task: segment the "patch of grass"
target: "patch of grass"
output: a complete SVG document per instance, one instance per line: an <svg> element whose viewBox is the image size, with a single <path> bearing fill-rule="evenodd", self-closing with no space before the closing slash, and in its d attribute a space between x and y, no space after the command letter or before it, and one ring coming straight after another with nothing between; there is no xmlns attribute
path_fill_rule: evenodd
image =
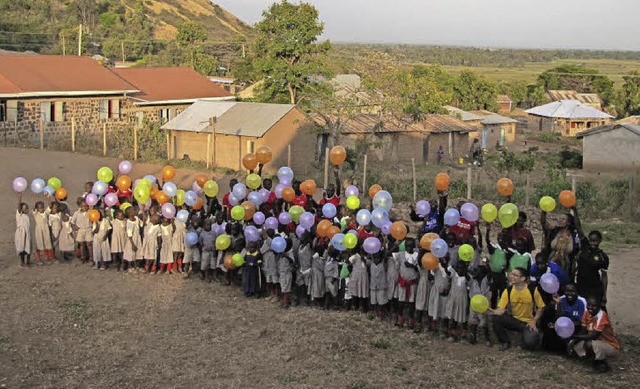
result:
<svg viewBox="0 0 640 389"><path fill-rule="evenodd" d="M8 338L3 336L0 336L0 344L4 343L8 343Z"/></svg>
<svg viewBox="0 0 640 389"><path fill-rule="evenodd" d="M404 364L400 363L396 363L393 367L395 368L393 369L401 370L399 371L406 372L408 370L406 366Z"/></svg>
<svg viewBox="0 0 640 389"><path fill-rule="evenodd" d="M633 335L629 334L617 334L617 336L623 348L630 350L632 350L637 353L640 353L640 336Z"/></svg>
<svg viewBox="0 0 640 389"><path fill-rule="evenodd" d="M78 298L76 299L70 300L60 303L60 307L64 309L67 314L69 319L74 322L84 322L88 320L96 314L91 308L87 299L85 298Z"/></svg>
<svg viewBox="0 0 640 389"><path fill-rule="evenodd" d="M391 347L391 343L388 341L387 340L378 338L372 341L371 344L374 348L381 349L385 350L390 348Z"/></svg>
<svg viewBox="0 0 640 389"><path fill-rule="evenodd" d="M304 383L304 382L306 378L305 376L298 376L290 374L280 374L282 375L277 375L276 378L279 383L283 385L287 384Z"/></svg>
<svg viewBox="0 0 640 389"><path fill-rule="evenodd" d="M599 230L603 235L603 240L600 246L605 252L609 251L609 252L624 248L637 247L639 242L640 230L640 223L621 222L611 221L598 221L583 222L583 229L586 235L593 230Z"/></svg>
<svg viewBox="0 0 640 389"><path fill-rule="evenodd" d="M361 381L353 381L355 382L351 382L348 386L348 388L353 389L366 389L371 388L374 386L370 386L368 383Z"/></svg>

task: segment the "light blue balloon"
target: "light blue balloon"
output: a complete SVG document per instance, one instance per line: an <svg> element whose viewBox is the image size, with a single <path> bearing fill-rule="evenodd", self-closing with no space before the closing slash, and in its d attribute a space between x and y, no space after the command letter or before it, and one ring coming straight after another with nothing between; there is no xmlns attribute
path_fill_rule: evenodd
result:
<svg viewBox="0 0 640 389"><path fill-rule="evenodd" d="M439 238L434 240L433 240L431 244L430 250L433 255L439 258L443 258L448 252L448 245L445 240Z"/></svg>
<svg viewBox="0 0 640 389"><path fill-rule="evenodd" d="M286 247L286 243L285 239L279 236L273 239L271 245L271 249L276 253L282 253L285 251Z"/></svg>
<svg viewBox="0 0 640 389"><path fill-rule="evenodd" d="M186 223L188 219L189 215L189 212L186 210L180 210L179 212L178 210L176 217L175 217L177 221L184 223Z"/></svg>
<svg viewBox="0 0 640 389"><path fill-rule="evenodd" d="M172 197L176 196L177 192L177 186L172 182L166 182L163 186L163 192L170 197Z"/></svg>
<svg viewBox="0 0 640 389"><path fill-rule="evenodd" d="M257 191L254 191L250 192L247 198L248 200L257 206L259 206L264 202L263 200L263 196Z"/></svg>
<svg viewBox="0 0 640 389"><path fill-rule="evenodd" d="M291 168L287 166L283 166L278 170L277 175L277 176L280 182L287 181L285 182L291 183L293 179L294 175L294 174Z"/></svg>
<svg viewBox="0 0 640 389"><path fill-rule="evenodd" d="M194 206L197 202L197 195L193 190L192 192L191 190L186 192L184 198L185 204L187 204L189 206Z"/></svg>
<svg viewBox="0 0 640 389"><path fill-rule="evenodd" d="M191 247L197 244L198 242L198 234L195 232L191 231L187 233L185 237L185 243L186 245Z"/></svg>
<svg viewBox="0 0 640 389"><path fill-rule="evenodd" d="M155 184L157 181L156 177L152 175L146 175L144 178L149 180L152 184Z"/></svg>
<svg viewBox="0 0 640 389"><path fill-rule="evenodd" d="M38 194L42 193L46 185L45 181L43 179L37 178L32 181L31 185L31 189L33 193Z"/></svg>
<svg viewBox="0 0 640 389"><path fill-rule="evenodd" d="M457 225L457 224L460 219L460 214L458 210L456 209L450 209L445 212L444 219L444 223L448 226L453 226Z"/></svg>
<svg viewBox="0 0 640 389"><path fill-rule="evenodd" d="M389 221L389 216L387 210L383 208L376 208L371 214L371 219L374 225L379 228L382 228L386 221Z"/></svg>
<svg viewBox="0 0 640 389"><path fill-rule="evenodd" d="M236 183L238 184L235 184L232 190L232 193L237 200L239 201L244 199L246 195L246 192L247 188L244 184L240 183Z"/></svg>
<svg viewBox="0 0 640 389"><path fill-rule="evenodd" d="M371 221L371 213L366 209L362 209L357 212L356 216L356 220L359 225L364 226L368 225Z"/></svg>
<svg viewBox="0 0 640 389"><path fill-rule="evenodd" d="M47 186L44 187L43 192L46 192L49 196L50 197L54 196L55 192L55 191L52 187L47 185Z"/></svg>
<svg viewBox="0 0 640 389"><path fill-rule="evenodd" d="M330 219L336 216L337 212L336 206L331 203L326 203L322 208L322 212L323 216Z"/></svg>
<svg viewBox="0 0 640 389"><path fill-rule="evenodd" d="M390 211L393 206L393 202L392 197L390 193L384 190L380 190L374 195L373 202L374 208L382 208L386 210L386 211Z"/></svg>
<svg viewBox="0 0 640 389"><path fill-rule="evenodd" d="M347 249L344 245L344 239L345 235L342 233L336 233L331 240L333 247L339 251L343 251Z"/></svg>
<svg viewBox="0 0 640 389"><path fill-rule="evenodd" d="M108 184L102 181L96 181L93 185L92 189L92 193L97 194L95 195L103 196L107 193L108 189Z"/></svg>

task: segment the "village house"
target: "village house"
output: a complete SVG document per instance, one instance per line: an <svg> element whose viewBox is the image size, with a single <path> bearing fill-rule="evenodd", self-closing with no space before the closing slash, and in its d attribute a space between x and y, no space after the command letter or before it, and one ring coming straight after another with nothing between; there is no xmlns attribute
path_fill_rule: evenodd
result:
<svg viewBox="0 0 640 389"><path fill-rule="evenodd" d="M611 124L593 128L582 132L577 135L577 139L582 139L583 145L583 168L589 170L607 170L611 171L630 170L636 170L640 169L640 125L629 123Z"/></svg>
<svg viewBox="0 0 640 389"><path fill-rule="evenodd" d="M450 116L456 117L468 125L476 127L477 131L468 133L472 140L476 138L480 140L481 146L484 149L490 150L504 147L516 140L516 127L518 122L514 119L497 114L486 110L470 111L465 111L456 107L450 106L444 106L449 112Z"/></svg>
<svg viewBox="0 0 640 389"><path fill-rule="evenodd" d="M496 102L498 109L498 113L503 114L508 114L512 111L513 107L513 102L508 95L498 95L497 98Z"/></svg>
<svg viewBox="0 0 640 389"><path fill-rule="evenodd" d="M241 91L246 87L246 84L242 82L237 82L234 78L219 76L211 76L207 78L212 82L222 87L228 92L235 95Z"/></svg>
<svg viewBox="0 0 640 389"><path fill-rule="evenodd" d="M242 159L246 154L255 152L260 146L267 145L273 150L273 161L265 167L265 172L275 172L279 167L290 163L293 168L307 166L314 161L316 137L309 128L313 126L306 114L294 105L223 101L199 100L161 127L169 133L169 158L181 159L188 155L190 160L206 162L217 167L242 171Z"/></svg>
<svg viewBox="0 0 640 389"><path fill-rule="evenodd" d="M613 116L584 104L577 100L562 100L535 107L525 111L528 115L528 128L531 130L559 133L564 136L575 136L581 132L591 128L607 124L610 122Z"/></svg>
<svg viewBox="0 0 640 389"><path fill-rule="evenodd" d="M603 106L603 101L597 93L579 93L574 90L549 90L545 93L550 102L554 102L564 100L576 100L581 102L582 104L590 106L598 110L602 110Z"/></svg>

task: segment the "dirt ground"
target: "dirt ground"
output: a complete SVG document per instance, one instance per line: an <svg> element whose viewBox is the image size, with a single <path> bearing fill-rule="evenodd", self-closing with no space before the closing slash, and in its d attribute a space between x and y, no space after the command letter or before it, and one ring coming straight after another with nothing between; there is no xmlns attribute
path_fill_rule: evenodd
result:
<svg viewBox="0 0 640 389"><path fill-rule="evenodd" d="M514 348L506 352L480 345L451 344L424 334L417 335L371 319L367 315L353 312L327 312L309 308L282 309L264 300L246 299L236 288L173 276L156 276L95 271L77 263L21 268L13 247L14 217L17 199L10 186L13 178L59 177L71 195L81 194L83 181L94 180L97 167L108 165L115 168L118 161L77 154L21 149L0 148L0 213L4 215L0 230L0 387L336 387L357 388L380 387L476 387L480 385L498 387L636 387L640 376L640 339L631 336L640 330L640 312L637 308L637 298L640 294L640 264L634 251L611 253L609 310L617 332L622 335L623 351L608 375L593 375L580 363L550 354L524 352ZM136 164L132 176L160 173L161 166ZM179 183L192 183L194 172L179 171Z"/></svg>

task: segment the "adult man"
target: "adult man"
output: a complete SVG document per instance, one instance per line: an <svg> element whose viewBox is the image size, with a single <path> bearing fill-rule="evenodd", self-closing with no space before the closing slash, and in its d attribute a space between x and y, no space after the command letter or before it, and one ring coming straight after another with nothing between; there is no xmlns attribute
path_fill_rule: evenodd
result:
<svg viewBox="0 0 640 389"><path fill-rule="evenodd" d="M494 331L504 350L510 348L510 343L508 330L522 332L523 336L522 347L529 350L534 350L540 345L541 335L538 330L538 322L542 315L544 310L545 304L540 294L537 289L529 288L527 282L529 275L528 270L518 267L509 272L508 278L511 286L503 292L497 308L488 310L488 313L495 316L493 322ZM506 313L507 307L510 307L511 313ZM534 307L536 308L534 317Z"/></svg>

